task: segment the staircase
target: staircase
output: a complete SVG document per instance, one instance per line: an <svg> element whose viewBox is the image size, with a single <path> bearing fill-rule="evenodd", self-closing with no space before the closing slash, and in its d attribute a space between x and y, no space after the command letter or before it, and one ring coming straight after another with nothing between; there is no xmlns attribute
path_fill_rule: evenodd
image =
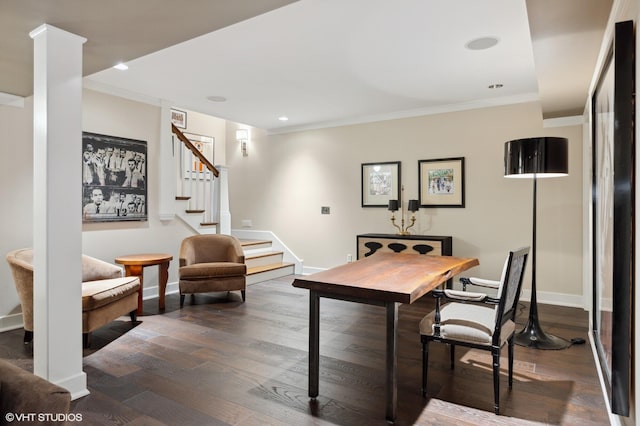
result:
<svg viewBox="0 0 640 426"><path fill-rule="evenodd" d="M179 129L172 125L172 131L183 144L183 148L180 152L177 175L179 196L175 197L177 216L197 234L213 234L220 233L234 235L239 239L243 247L247 269L247 285L301 272L302 266L301 260L295 257L285 245L269 232L240 230L232 232L230 225L231 220L228 203L228 189L226 167L214 167L184 135ZM184 164L189 165L189 170L184 170ZM274 238L276 243L274 248Z"/></svg>
<svg viewBox="0 0 640 426"><path fill-rule="evenodd" d="M254 240L240 239L245 255L245 263L247 266L247 285L296 273L295 272L295 264L291 262L283 262L285 252L274 250L272 241L264 240Z"/></svg>

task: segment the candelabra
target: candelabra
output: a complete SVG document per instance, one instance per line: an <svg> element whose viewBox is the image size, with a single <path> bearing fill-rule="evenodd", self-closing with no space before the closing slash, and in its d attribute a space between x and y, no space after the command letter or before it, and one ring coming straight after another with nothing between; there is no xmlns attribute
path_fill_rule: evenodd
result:
<svg viewBox="0 0 640 426"><path fill-rule="evenodd" d="M404 185L401 188L400 200L390 200L388 204L388 210L392 212L390 219L394 227L398 230L397 235L409 235L408 229L415 225L415 212L419 210L418 200L409 200L407 210L411 212L410 223L405 229L405 213L403 199ZM400 207L401 213L401 224L399 227L395 222L395 213Z"/></svg>

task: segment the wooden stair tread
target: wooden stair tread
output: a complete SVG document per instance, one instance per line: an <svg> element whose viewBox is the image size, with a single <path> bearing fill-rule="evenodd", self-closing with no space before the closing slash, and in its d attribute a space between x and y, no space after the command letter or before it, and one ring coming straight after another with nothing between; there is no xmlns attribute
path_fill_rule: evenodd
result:
<svg viewBox="0 0 640 426"><path fill-rule="evenodd" d="M191 199L191 197L189 196L177 196L176 195L175 200L182 201L186 201Z"/></svg>
<svg viewBox="0 0 640 426"><path fill-rule="evenodd" d="M292 263L275 263L277 264L272 264L260 266L255 267L247 269L247 275L251 275L263 272L286 268L295 265Z"/></svg>
<svg viewBox="0 0 640 426"><path fill-rule="evenodd" d="M267 252L253 254L245 255L245 259L256 259L273 256L281 255L285 252L281 251L271 251Z"/></svg>
<svg viewBox="0 0 640 426"><path fill-rule="evenodd" d="M206 211L204 210L196 209L192 210L188 209L184 211L187 213L203 213Z"/></svg>
<svg viewBox="0 0 640 426"><path fill-rule="evenodd" d="M271 241L267 240L258 240L240 239L241 246L250 248L252 246L266 244L271 243Z"/></svg>
<svg viewBox="0 0 640 426"><path fill-rule="evenodd" d="M202 222L201 221L200 226L215 226L219 223L215 222Z"/></svg>

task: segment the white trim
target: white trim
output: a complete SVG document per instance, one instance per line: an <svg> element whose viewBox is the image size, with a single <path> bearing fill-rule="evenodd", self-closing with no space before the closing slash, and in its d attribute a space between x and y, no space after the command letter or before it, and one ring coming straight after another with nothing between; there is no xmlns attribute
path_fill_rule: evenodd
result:
<svg viewBox="0 0 640 426"><path fill-rule="evenodd" d="M91 80L90 76L83 78L83 87L86 89L92 90L127 99L155 106L162 107L163 103L161 99L138 93Z"/></svg>
<svg viewBox="0 0 640 426"><path fill-rule="evenodd" d="M22 97L3 92L0 92L0 105L3 105L21 108L25 107L24 106L24 97Z"/></svg>
<svg viewBox="0 0 640 426"><path fill-rule="evenodd" d="M272 242L272 246L274 250L283 252L283 262L288 263L294 263L295 266L294 271L295 274L302 274L303 266L303 260L296 256L273 232L268 231L241 229L232 229L230 234L240 239L261 240L268 240Z"/></svg>
<svg viewBox="0 0 640 426"><path fill-rule="evenodd" d="M583 295L578 295L566 294L562 293L546 292L536 291L538 303L540 303L558 306L573 307L581 308L585 310L589 310L589 307L585 305ZM520 301L529 301L531 298L531 289L522 289Z"/></svg>
<svg viewBox="0 0 640 426"><path fill-rule="evenodd" d="M0 317L0 332L10 331L15 329L22 328L24 325L22 313L18 313L14 314L10 314L2 317Z"/></svg>
<svg viewBox="0 0 640 426"><path fill-rule="evenodd" d="M326 128L366 123L397 119L439 114L453 112L494 107L539 101L539 97L538 93L525 93L525 94L465 102L460 103L407 110L373 115L369 115L339 120L332 120L313 124L305 126L295 126L278 128L268 130L268 135L273 135Z"/></svg>
<svg viewBox="0 0 640 426"><path fill-rule="evenodd" d="M596 368L599 380L601 386L602 396L606 406L611 426L622 426L623 424L620 416L613 414L610 405L609 401L607 397L607 392L604 379L602 372L601 366L599 361L595 342L593 339L593 335L590 331L588 335L593 359L593 361Z"/></svg>
<svg viewBox="0 0 640 426"><path fill-rule="evenodd" d="M578 125L582 126L585 122L585 117L581 115L580 116L560 117L557 118L543 119L543 128L554 128L559 127L576 126Z"/></svg>

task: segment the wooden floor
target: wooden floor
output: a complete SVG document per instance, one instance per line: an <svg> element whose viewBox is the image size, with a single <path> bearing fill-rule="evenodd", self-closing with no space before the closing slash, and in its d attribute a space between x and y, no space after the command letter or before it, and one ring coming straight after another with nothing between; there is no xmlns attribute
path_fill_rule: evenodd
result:
<svg viewBox="0 0 640 426"><path fill-rule="evenodd" d="M321 301L320 395L314 402L307 397L308 291L291 287L292 276L253 285L247 289L247 303L241 303L240 294L196 295L194 300L186 299L184 309L179 308L177 295L167 295L167 310L159 315L155 299L145 301L145 312L132 329L127 316L93 333L91 348L84 351L84 366L91 394L72 402L72 411L83 415L83 424L108 425L385 425L384 325L385 315L383 308L325 299ZM502 374L501 389L502 416L493 415L491 360L488 352L457 348L456 370L448 369L448 349L442 344L431 344L428 391L431 396L423 400L420 391L421 350L417 322L434 306L428 296L415 304L400 306L398 416L397 425L512 425L531 424L572 425L605 425L609 422L587 336L588 314L580 309L539 306L544 331L568 338L583 337L588 343L560 351L540 351L516 346L513 391L508 391L506 375ZM28 369L32 368L32 348L22 345L22 330L0 333L0 356ZM507 365L505 348L502 365ZM527 316L522 305L521 317Z"/></svg>

